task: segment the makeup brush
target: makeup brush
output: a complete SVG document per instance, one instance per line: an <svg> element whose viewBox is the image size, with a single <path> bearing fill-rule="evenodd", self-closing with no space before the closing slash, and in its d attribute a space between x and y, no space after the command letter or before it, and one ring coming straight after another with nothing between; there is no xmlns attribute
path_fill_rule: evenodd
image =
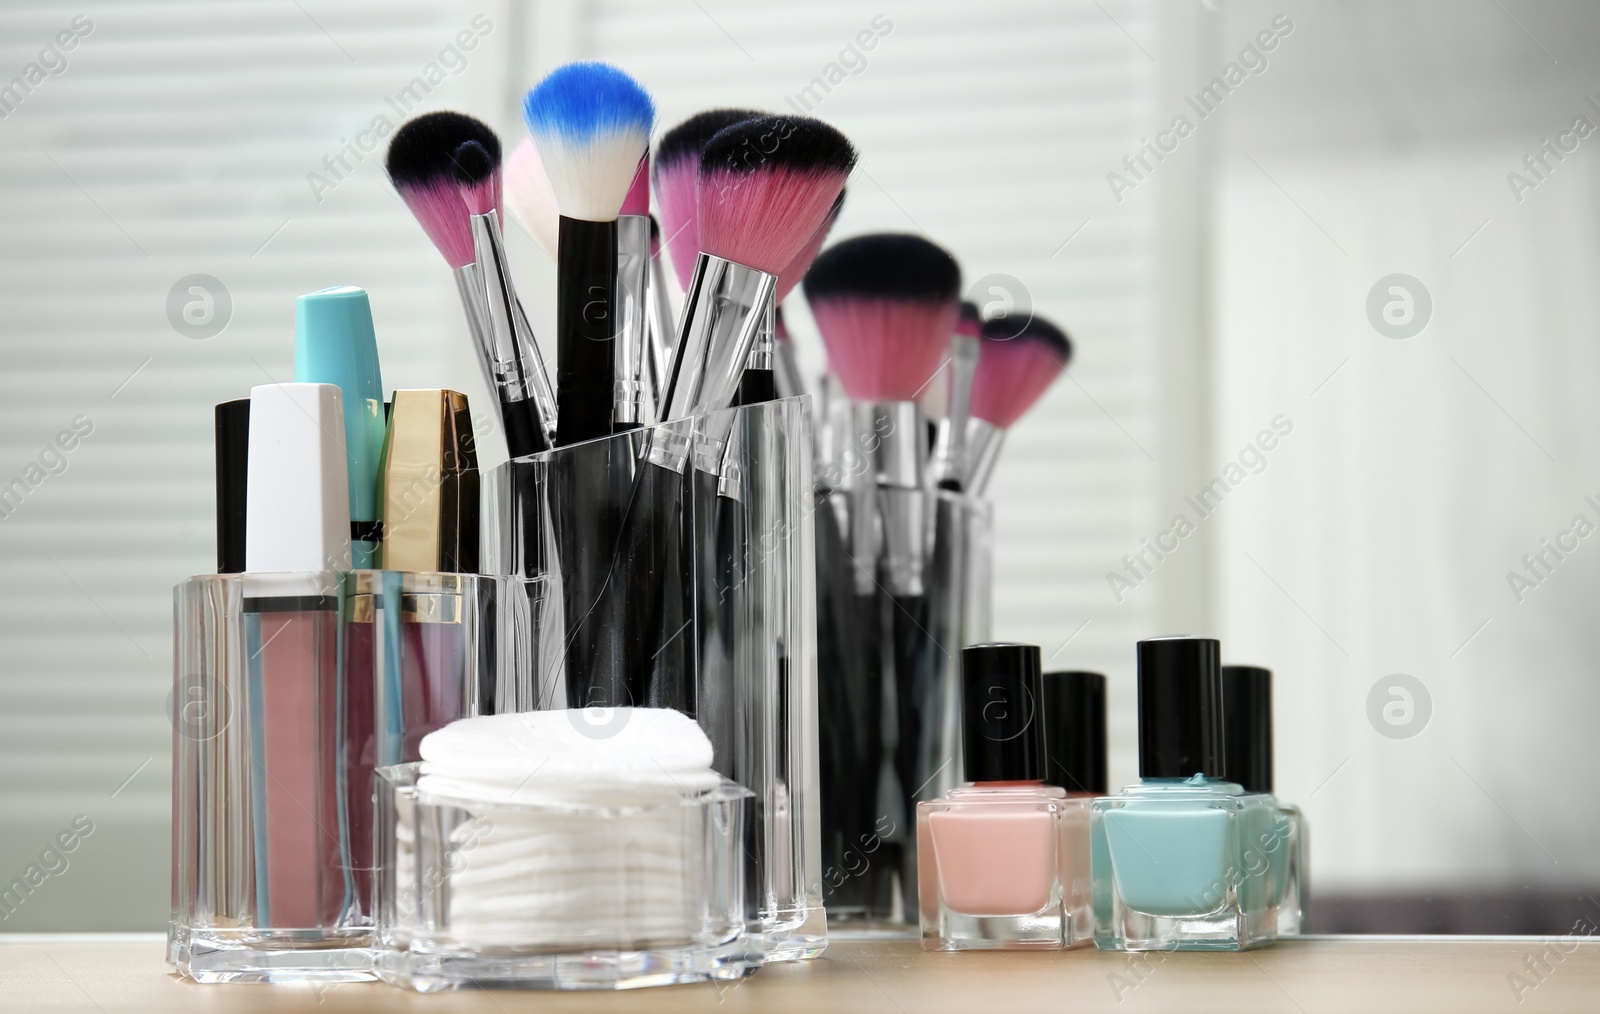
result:
<svg viewBox="0 0 1600 1014"><path fill-rule="evenodd" d="M415 117L396 131L386 155L386 170L393 185L452 269L487 386L499 399L509 453L514 457L537 452L548 447L548 416L553 404L530 331L523 346L512 327L497 335L490 305L516 303L502 255L491 238L499 233L493 209L499 199L500 144L492 130L472 117L444 110ZM487 248L475 242L471 201L491 219ZM541 415L540 400L549 399Z"/></svg>
<svg viewBox="0 0 1600 1014"><path fill-rule="evenodd" d="M820 121L804 117L764 116L727 126L709 140L702 151L696 194L700 253L688 288L672 371L663 398L662 419L677 419L730 404L762 316L772 307L779 274L795 259L827 218L856 162L856 151L839 131Z"/></svg>
<svg viewBox="0 0 1600 1014"><path fill-rule="evenodd" d="M505 206L510 215L535 241L546 254L554 259L557 253L560 213L552 187L531 138L524 138L515 147L505 163L504 180L504 194Z"/></svg>
<svg viewBox="0 0 1600 1014"><path fill-rule="evenodd" d="M939 421L930 471L939 488L960 493L966 472L966 437L974 372L977 366L982 320L976 304L964 300L950 344L946 406L943 416Z"/></svg>
<svg viewBox="0 0 1600 1014"><path fill-rule="evenodd" d="M647 321L648 317L647 288L651 249L651 220L649 216L649 162L647 153L640 161L617 218L617 280L616 337L614 343L616 380L613 410L613 430L619 432L646 424L651 406L647 397Z"/></svg>
<svg viewBox="0 0 1600 1014"><path fill-rule="evenodd" d="M1066 332L1034 313L1020 327L1011 317L992 319L984 323L972 388L971 417L967 425L966 489L975 495L983 495L992 476L1006 431L1037 402L1071 360L1072 348Z"/></svg>
<svg viewBox="0 0 1600 1014"><path fill-rule="evenodd" d="M789 342L787 331L779 338L779 308L786 297L803 278L820 250L839 215L846 197L842 189L826 218L804 247L780 273L774 296L774 310L763 322L747 359L737 401L741 406L805 393L793 347Z"/></svg>
<svg viewBox="0 0 1600 1014"><path fill-rule="evenodd" d="M681 291L688 291L700 246L697 219L697 191L701 157L705 144L719 131L736 123L760 116L759 111L725 107L698 113L667 131L656 146L653 177L661 219L660 224L665 244Z"/></svg>
<svg viewBox="0 0 1600 1014"><path fill-rule="evenodd" d="M829 364L852 401L856 452L871 451L873 462L867 473L852 478L858 482L852 501L852 551L857 557L858 591L871 591L875 549L871 503L875 499L881 516L888 590L894 595L915 596L922 594L925 433L916 408L915 398L940 367L959 314L960 269L947 251L921 237L902 234L874 234L846 240L821 253L807 275L803 287L828 353Z"/></svg>
<svg viewBox="0 0 1600 1014"><path fill-rule="evenodd" d="M654 114L653 102L641 86L624 72L603 63L570 63L555 70L525 95L523 114L560 209L557 258L558 280L557 331L558 412L557 439L564 446L611 433L616 380L614 342L617 321L617 218L648 149Z"/></svg>

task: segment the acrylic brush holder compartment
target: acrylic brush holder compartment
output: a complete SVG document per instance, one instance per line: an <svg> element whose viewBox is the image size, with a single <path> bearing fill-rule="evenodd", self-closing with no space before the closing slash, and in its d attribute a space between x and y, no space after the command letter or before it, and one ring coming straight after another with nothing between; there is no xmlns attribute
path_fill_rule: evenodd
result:
<svg viewBox="0 0 1600 1014"><path fill-rule="evenodd" d="M374 775L377 766L414 760L421 737L455 719L475 715L501 674L526 669L526 608L519 585L509 579L457 573L357 571L307 574L209 575L192 578L175 589L173 914L169 930L169 960L185 974L201 981L369 979L373 895Z"/></svg>
<svg viewBox="0 0 1600 1014"><path fill-rule="evenodd" d="M430 790L425 762L383 768L379 771L380 883L375 968L385 982L425 992L462 988L615 989L740 978L760 966L761 956L745 932L742 842L752 794L731 782L675 800L638 805L465 799Z"/></svg>
<svg viewBox="0 0 1600 1014"><path fill-rule="evenodd" d="M530 611L534 661L522 680L502 689L495 711L573 708L592 716L594 737L605 737L616 707L672 707L695 718L713 745L715 770L755 793L744 843L746 917L751 935L769 961L811 957L826 946L820 863L810 433L807 401L796 398L710 413L508 461L486 474L486 565L521 581Z"/></svg>
<svg viewBox="0 0 1600 1014"><path fill-rule="evenodd" d="M168 961L197 981L342 981L370 979L371 920L361 891L359 849L352 839L351 816L372 803L351 794L360 766L352 745L370 733L373 716L352 702L341 661L344 573L209 575L190 578L174 590L173 908L168 935Z"/></svg>
<svg viewBox="0 0 1600 1014"><path fill-rule="evenodd" d="M816 514L824 900L834 924L917 926L916 802L938 799L961 782L960 651L964 646L989 640L993 555L991 502L944 489L927 493L922 595L893 596L883 573L874 573L869 591L862 593L849 547L853 513L874 507L855 489L819 489Z"/></svg>

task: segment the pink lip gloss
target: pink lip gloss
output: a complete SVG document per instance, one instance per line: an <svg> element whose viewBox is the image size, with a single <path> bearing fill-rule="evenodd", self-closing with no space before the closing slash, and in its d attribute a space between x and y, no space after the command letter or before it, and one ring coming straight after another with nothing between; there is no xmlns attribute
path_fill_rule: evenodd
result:
<svg viewBox="0 0 1600 1014"><path fill-rule="evenodd" d="M296 931L336 927L353 896L341 761L338 592L336 571L349 568L348 486L343 449L342 399L336 385L294 383L257 386L252 391L243 611L249 700L257 915L258 926Z"/></svg>
<svg viewBox="0 0 1600 1014"><path fill-rule="evenodd" d="M1062 788L1045 784L1044 700L1038 647L1018 644L985 644L965 648L962 660L963 751L966 785L938 799L918 804L919 915L925 949L1060 949L1087 941L1091 930L1073 917L1072 876L1078 854L1088 846L1074 831L1086 821L1067 819L1087 806L1084 798L1069 799Z"/></svg>

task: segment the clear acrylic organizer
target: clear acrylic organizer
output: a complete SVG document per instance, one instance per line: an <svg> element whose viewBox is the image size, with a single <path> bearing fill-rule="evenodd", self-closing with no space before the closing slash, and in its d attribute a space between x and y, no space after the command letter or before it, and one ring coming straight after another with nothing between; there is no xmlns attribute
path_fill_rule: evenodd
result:
<svg viewBox="0 0 1600 1014"><path fill-rule="evenodd" d="M893 596L881 574L868 594L859 593L849 552L850 512L861 509L859 496L838 489L817 495L819 681L822 721L823 881L830 920L866 928L918 925L918 885L915 804L938 799L961 783L962 760L959 709L961 647L989 640L992 581L992 504L948 489L930 491L922 596Z"/></svg>
<svg viewBox="0 0 1600 1014"><path fill-rule="evenodd" d="M485 566L519 580L530 612L533 662L517 679L502 682L485 708L499 712L551 708L588 708L603 736L606 708L632 706L673 707L694 717L712 742L716 771L755 794L744 841L746 914L751 935L769 962L813 957L827 945L820 860L811 445L807 399L796 398L733 409L636 430L509 461L489 471L485 481Z"/></svg>
<svg viewBox="0 0 1600 1014"><path fill-rule="evenodd" d="M500 671L524 666L523 629L513 582L474 575L360 571L293 574L234 574L197 576L175 587L172 897L168 959L182 974L198 981L345 981L371 979L374 771L379 764L413 759L420 736L450 721L476 713L478 699Z"/></svg>
<svg viewBox="0 0 1600 1014"><path fill-rule="evenodd" d="M460 799L430 791L424 764L404 764L379 771L380 880L376 968L383 981L424 992L457 989L617 989L741 978L761 965L762 955L745 933L742 842L750 792L732 783L692 797L645 806L582 806Z"/></svg>

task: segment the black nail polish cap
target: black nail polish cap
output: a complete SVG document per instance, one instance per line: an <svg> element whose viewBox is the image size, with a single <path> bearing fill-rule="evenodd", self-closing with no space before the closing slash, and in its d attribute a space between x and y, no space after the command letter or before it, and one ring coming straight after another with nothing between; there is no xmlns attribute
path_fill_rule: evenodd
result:
<svg viewBox="0 0 1600 1014"><path fill-rule="evenodd" d="M250 399L244 398L215 405L215 452L217 573L240 573L245 571L245 545Z"/></svg>
<svg viewBox="0 0 1600 1014"><path fill-rule="evenodd" d="M1222 671L1224 738L1225 742L1224 777L1251 792L1272 793L1274 784L1272 693L1272 673L1268 669L1250 666L1223 666Z"/></svg>
<svg viewBox="0 0 1600 1014"><path fill-rule="evenodd" d="M1043 705L1046 765L1045 782L1075 793L1107 794L1106 725L1106 680L1103 674L1084 671L1063 671L1043 674Z"/></svg>
<svg viewBox="0 0 1600 1014"><path fill-rule="evenodd" d="M969 646L962 653L964 775L967 781L980 782L1041 780L1044 776L1044 741L1041 717L1042 694L1040 649L1035 645L995 643Z"/></svg>
<svg viewBox="0 0 1600 1014"><path fill-rule="evenodd" d="M1137 645L1140 778L1190 778L1197 774L1222 779L1224 737L1221 694L1220 645L1214 638L1178 636L1140 640Z"/></svg>

